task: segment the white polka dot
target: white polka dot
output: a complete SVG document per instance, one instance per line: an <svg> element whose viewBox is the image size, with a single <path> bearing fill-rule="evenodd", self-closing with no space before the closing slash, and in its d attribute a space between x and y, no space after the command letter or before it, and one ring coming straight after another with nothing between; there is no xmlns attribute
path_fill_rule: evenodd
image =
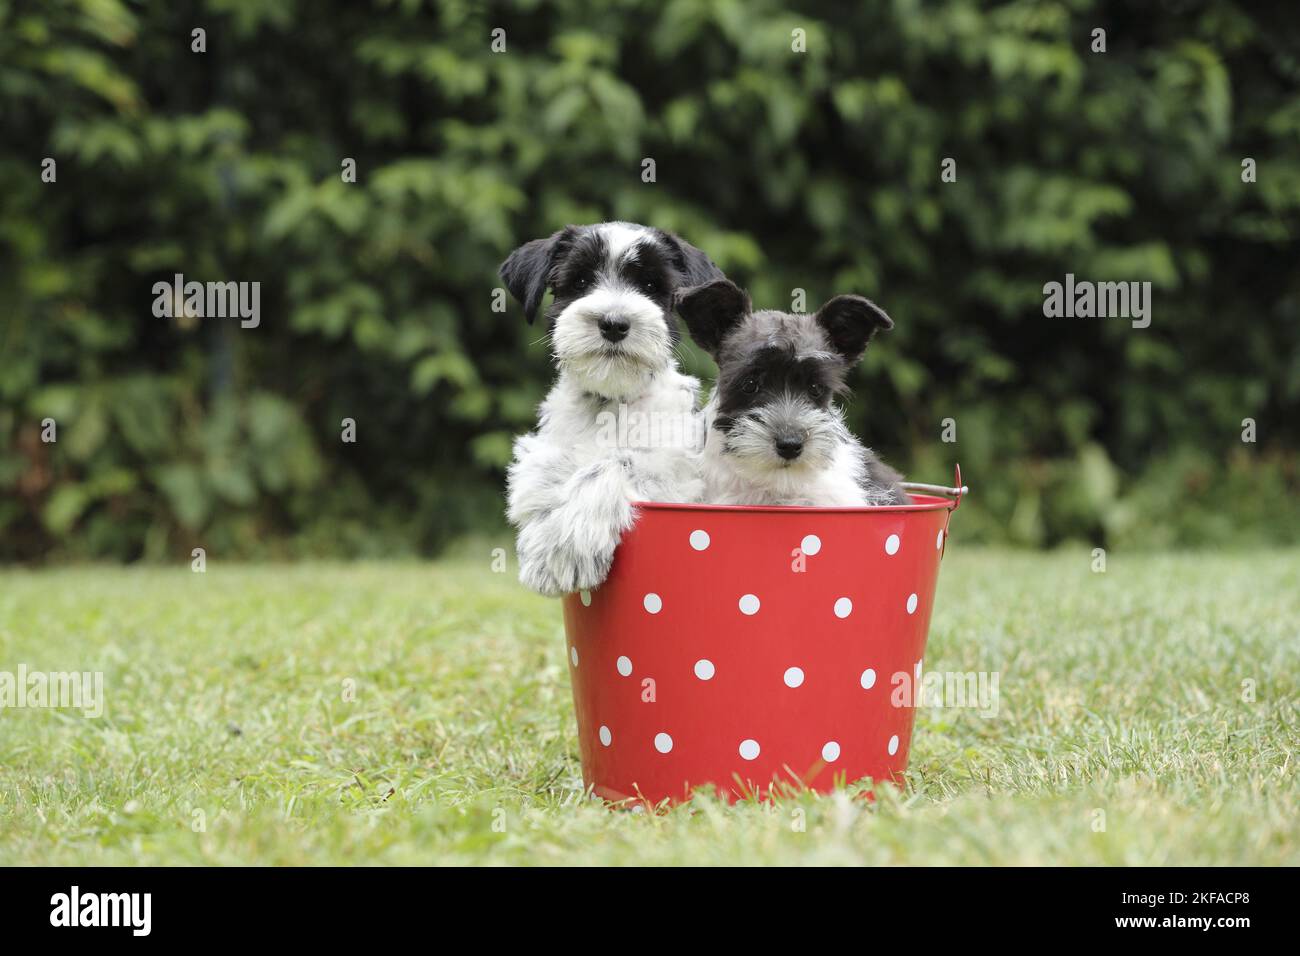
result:
<svg viewBox="0 0 1300 956"><path fill-rule="evenodd" d="M576 646L570 646L570 658L572 665L576 668L578 665L578 654Z"/></svg>
<svg viewBox="0 0 1300 956"><path fill-rule="evenodd" d="M896 754L899 747L899 737L896 735L892 735L888 744L888 752L891 756Z"/></svg>
<svg viewBox="0 0 1300 956"><path fill-rule="evenodd" d="M907 600L906 607L908 615L914 614L918 603L918 595L915 593L911 593Z"/></svg>
<svg viewBox="0 0 1300 956"><path fill-rule="evenodd" d="M803 554L810 556L818 554L821 549L822 544L820 539L817 535L809 534L802 539L800 548Z"/></svg>
<svg viewBox="0 0 1300 956"><path fill-rule="evenodd" d="M853 605L851 600L847 597L840 597L835 603L834 608L834 612L837 617L842 619L847 617L852 613Z"/></svg>
<svg viewBox="0 0 1300 956"><path fill-rule="evenodd" d="M760 750L760 746L757 741L750 739L743 740L739 747L739 753L745 760L754 760L759 756Z"/></svg>
<svg viewBox="0 0 1300 956"><path fill-rule="evenodd" d="M659 732L654 739L654 745L656 750L663 754L669 753L673 747L673 740L667 733Z"/></svg>
<svg viewBox="0 0 1300 956"><path fill-rule="evenodd" d="M616 662L616 668L619 674L626 677L631 675L633 668L631 660L626 656L620 656Z"/></svg>
<svg viewBox="0 0 1300 956"><path fill-rule="evenodd" d="M608 727L602 724L599 729L598 734L601 744L606 747L610 746L612 739L612 735Z"/></svg>
<svg viewBox="0 0 1300 956"><path fill-rule="evenodd" d="M804 681L804 673L800 667L790 667L784 673L784 683L791 688L796 688L802 685Z"/></svg>
<svg viewBox="0 0 1300 956"><path fill-rule="evenodd" d="M663 604L662 600L658 594L652 592L645 595L643 601L643 605L647 613L656 614L661 611Z"/></svg>
<svg viewBox="0 0 1300 956"><path fill-rule="evenodd" d="M709 547L711 539L708 533L700 528L691 532L689 539L691 547L697 551L704 551Z"/></svg>
<svg viewBox="0 0 1300 956"><path fill-rule="evenodd" d="M860 683L863 689L871 689L874 685L876 681L876 672L871 668L867 668L862 673L860 679Z"/></svg>
<svg viewBox="0 0 1300 956"><path fill-rule="evenodd" d="M579 592L581 603L586 607L590 607L592 598L590 591L584 589Z"/></svg>
<svg viewBox="0 0 1300 956"><path fill-rule="evenodd" d="M753 594L744 594L738 602L740 611L746 615L751 616L757 613L760 607L760 602L758 597Z"/></svg>
<svg viewBox="0 0 1300 956"><path fill-rule="evenodd" d="M944 533L943 529L940 529L937 534L936 541L936 550L941 550L943 545Z"/></svg>
<svg viewBox="0 0 1300 956"><path fill-rule="evenodd" d="M701 680L706 681L712 679L715 674L715 666L709 659L701 659L696 662L694 666L694 672L696 677Z"/></svg>
<svg viewBox="0 0 1300 956"><path fill-rule="evenodd" d="M900 545L900 539L898 534L890 534L886 540L885 545L886 554L893 555L898 552Z"/></svg>
<svg viewBox="0 0 1300 956"><path fill-rule="evenodd" d="M835 741L829 741L823 747L821 752L823 760L828 763L836 761L839 757L841 752L839 744Z"/></svg>

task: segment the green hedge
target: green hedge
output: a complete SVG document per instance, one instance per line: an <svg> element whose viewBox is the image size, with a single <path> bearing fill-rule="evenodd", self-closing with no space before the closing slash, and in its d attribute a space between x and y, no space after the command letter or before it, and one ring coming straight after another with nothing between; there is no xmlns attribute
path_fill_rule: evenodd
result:
<svg viewBox="0 0 1300 956"><path fill-rule="evenodd" d="M1297 422L1300 410L1300 12L1238 3L1011 2L802 3L798 12L767 3L625 0L614 3L209 2L130 5L114 0L0 2L0 559L173 557L198 544L228 555L431 553L457 534L500 527L500 484L512 434L528 425L550 374L537 330L491 308L498 264L514 245L568 223L621 217L675 229L706 250L762 304L789 307L793 289L805 289L809 308L838 291L871 294L897 319L858 374L851 422L877 448L922 480L945 480L958 459L976 491L962 528L971 537L1046 545L1074 538L1121 546L1295 540L1300 534ZM1120 320L1044 318L1042 285L1066 275L1153 283L1153 324L1141 331ZM189 279L261 281L262 325L154 318L152 284L177 272ZM1258 182L1242 183L1242 158L1257 161ZM1256 420L1258 442L1241 442L1242 419ZM57 160L57 182L41 182L43 158ZM57 421L58 442L41 441L42 419ZM356 420L357 442L340 441L342 419ZM1106 29L1107 52L1091 52L1093 28ZM342 159L356 159L357 183L342 182ZM940 181L944 158L956 159L957 182ZM957 442L941 442L942 419L955 419ZM641 181L644 158L655 159L657 181ZM190 49L197 27L206 30L206 53ZM505 30L505 52L490 49L495 29Z"/></svg>

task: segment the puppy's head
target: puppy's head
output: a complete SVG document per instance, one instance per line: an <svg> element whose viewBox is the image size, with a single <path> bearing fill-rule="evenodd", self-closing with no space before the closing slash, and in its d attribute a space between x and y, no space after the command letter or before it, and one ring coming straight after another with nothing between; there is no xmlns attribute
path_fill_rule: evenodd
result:
<svg viewBox="0 0 1300 956"><path fill-rule="evenodd" d="M844 428L831 399L845 390L846 373L859 362L873 334L894 326L887 314L868 299L853 295L836 296L811 315L766 311L752 312L747 294L725 279L680 291L676 303L693 339L715 359L719 369L715 395L717 411L711 427L720 433L722 452L751 480L767 485L778 485L804 472L830 466Z"/></svg>
<svg viewBox="0 0 1300 956"><path fill-rule="evenodd" d="M499 271L509 291L523 305L526 320L532 323L548 288L555 296L545 315L556 361L584 389L606 397L626 399L641 393L652 376L670 365L677 328L672 316L672 299L677 288L721 278L722 274L703 252L668 232L635 224L613 222L587 226L569 226L544 239L531 241L510 254Z"/></svg>

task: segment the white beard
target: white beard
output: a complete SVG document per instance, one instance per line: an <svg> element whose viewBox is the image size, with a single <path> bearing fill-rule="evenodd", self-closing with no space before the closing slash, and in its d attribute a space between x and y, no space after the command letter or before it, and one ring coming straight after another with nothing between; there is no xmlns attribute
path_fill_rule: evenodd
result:
<svg viewBox="0 0 1300 956"><path fill-rule="evenodd" d="M602 285L569 304L556 318L550 335L554 357L562 370L560 382L567 380L575 390L591 392L615 400L632 403L656 389L653 379L658 376L672 347L669 330L659 306L643 294L615 283ZM620 342L616 351L608 351L597 324L600 316L615 312L628 318L630 326L627 336Z"/></svg>
<svg viewBox="0 0 1300 956"><path fill-rule="evenodd" d="M712 427L718 408L716 392L702 411L707 437L700 463L703 482L701 502L724 505L770 505L816 507L854 507L890 503L888 489L881 487L877 493L867 477L866 450L847 429L838 415L830 436L832 444L827 454L819 457L820 465L797 461L788 466L779 465L774 454L771 467L759 467L723 450L727 436Z"/></svg>

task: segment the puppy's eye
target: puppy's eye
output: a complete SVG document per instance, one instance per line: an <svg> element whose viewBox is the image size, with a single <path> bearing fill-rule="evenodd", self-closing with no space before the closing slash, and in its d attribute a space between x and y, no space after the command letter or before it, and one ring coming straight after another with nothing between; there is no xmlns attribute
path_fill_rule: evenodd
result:
<svg viewBox="0 0 1300 956"><path fill-rule="evenodd" d="M641 290L650 295L656 295L660 291L658 281L651 279L641 282Z"/></svg>
<svg viewBox="0 0 1300 956"><path fill-rule="evenodd" d="M825 387L819 383L813 383L809 388L809 395L815 400L820 400L825 393Z"/></svg>
<svg viewBox="0 0 1300 956"><path fill-rule="evenodd" d="M759 385L758 378L751 376L745 379L742 384L741 389L743 393L752 395L758 391Z"/></svg>
<svg viewBox="0 0 1300 956"><path fill-rule="evenodd" d="M578 290L586 289L591 284L587 276L579 276L573 280L573 287Z"/></svg>

